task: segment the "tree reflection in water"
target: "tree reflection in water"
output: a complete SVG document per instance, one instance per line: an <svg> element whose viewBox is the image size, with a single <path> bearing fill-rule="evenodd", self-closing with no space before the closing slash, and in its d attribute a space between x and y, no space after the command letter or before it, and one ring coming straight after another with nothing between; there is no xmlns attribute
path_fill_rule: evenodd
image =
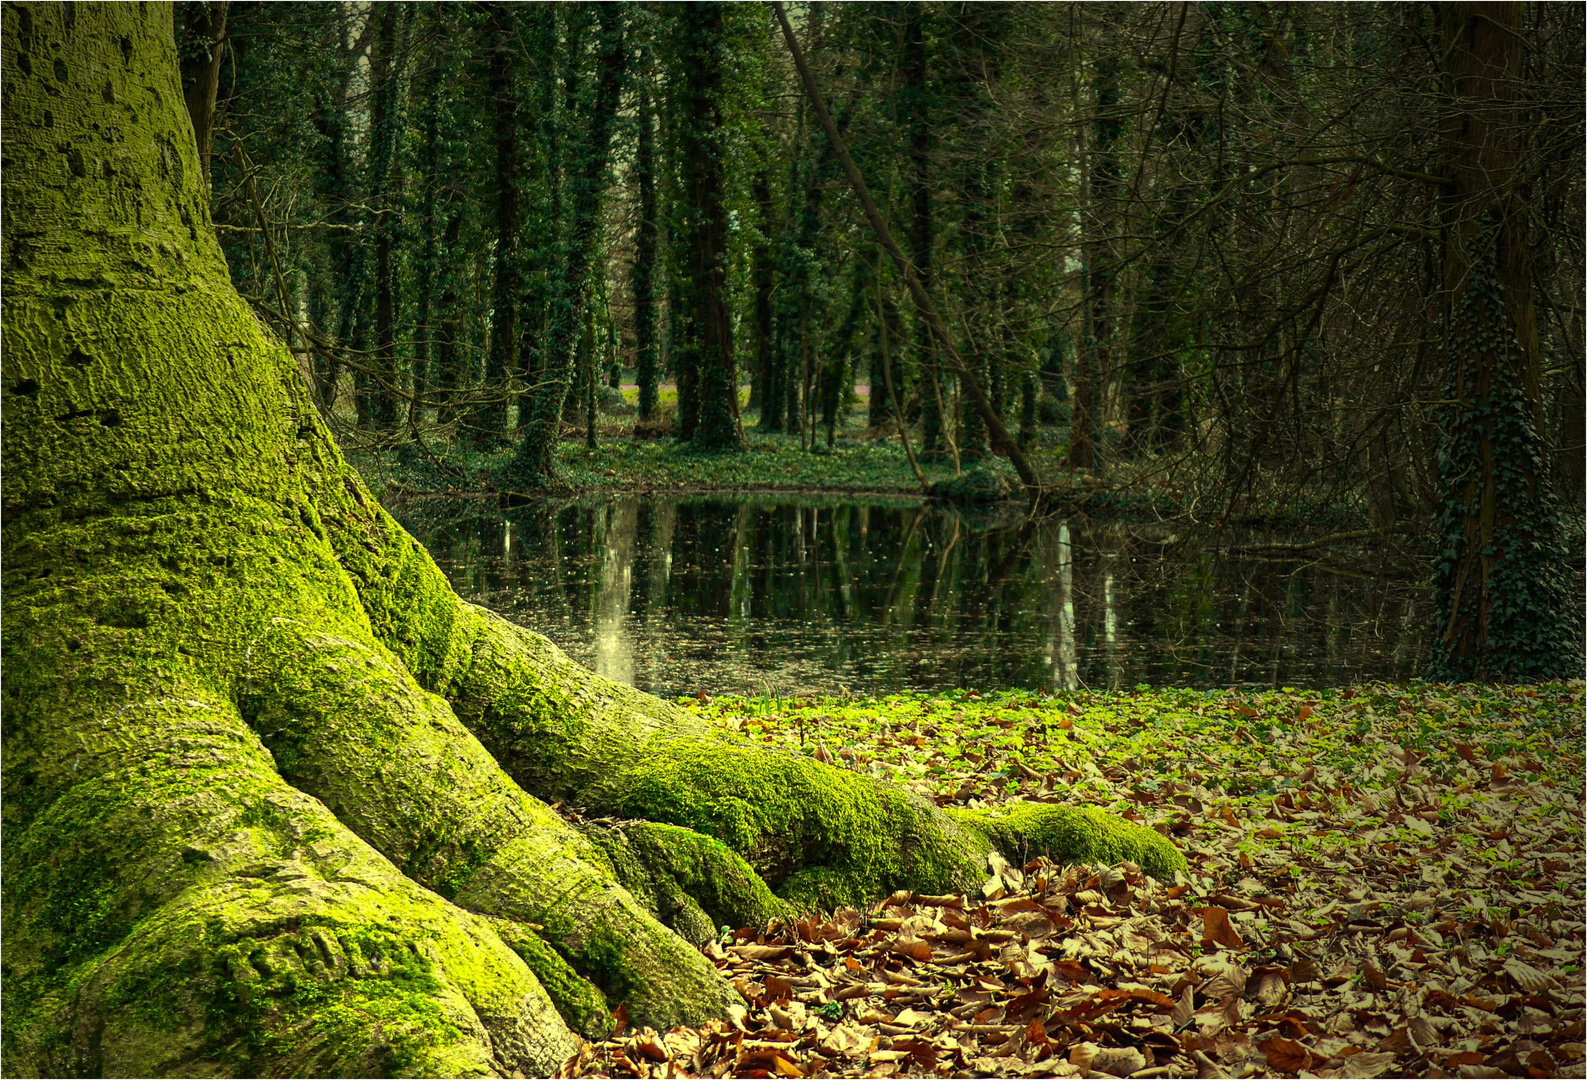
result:
<svg viewBox="0 0 1587 1080"><path fill-rule="evenodd" d="M415 503L399 516L429 547L460 593L544 633L599 673L657 693L937 690L950 687L1060 689L1169 685L1327 685L1380 677L1402 679L1418 674L1424 659L1423 591L1412 581L1414 570L1369 551L1337 549L1323 559L1257 559L1186 545L1162 527L1023 517L1016 510L972 512L920 502L769 498L629 496L525 507L504 513L466 504Z"/></svg>

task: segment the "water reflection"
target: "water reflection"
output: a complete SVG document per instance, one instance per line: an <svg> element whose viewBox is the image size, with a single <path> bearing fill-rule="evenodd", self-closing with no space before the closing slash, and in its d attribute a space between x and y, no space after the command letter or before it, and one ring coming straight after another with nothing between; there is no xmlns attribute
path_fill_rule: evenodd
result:
<svg viewBox="0 0 1587 1080"><path fill-rule="evenodd" d="M657 693L851 691L963 687L1097 688L1135 685L1318 685L1416 675L1426 656L1416 605L1426 601L1401 568L1371 562L1369 553L1335 552L1335 562L1241 558L1185 547L1163 530L1081 521L1028 521L1015 512L973 513L910 502L635 496L522 508L506 513L470 504L417 503L398 516L426 543L461 594L549 635L577 659L605 675Z"/></svg>

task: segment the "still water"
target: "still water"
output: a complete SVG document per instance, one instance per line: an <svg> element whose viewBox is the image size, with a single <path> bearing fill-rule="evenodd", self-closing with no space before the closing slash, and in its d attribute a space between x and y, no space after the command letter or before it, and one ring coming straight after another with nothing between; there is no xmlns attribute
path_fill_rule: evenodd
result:
<svg viewBox="0 0 1587 1080"><path fill-rule="evenodd" d="M607 676L658 694L855 692L954 688L1109 688L1134 686L1329 685L1375 678L1404 679L1418 674L1425 659L1428 597L1408 568L1359 549L1287 558L1192 547L1166 528L1082 520L1028 520L1017 511L969 511L918 502L710 496L625 496L500 511L486 504L430 501L407 506L397 516L428 547L461 595L549 636L576 659Z"/></svg>

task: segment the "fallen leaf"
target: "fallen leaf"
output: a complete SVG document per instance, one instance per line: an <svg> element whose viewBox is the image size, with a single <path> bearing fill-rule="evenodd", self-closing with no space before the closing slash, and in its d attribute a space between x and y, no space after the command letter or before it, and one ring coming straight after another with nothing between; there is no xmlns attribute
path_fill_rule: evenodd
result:
<svg viewBox="0 0 1587 1080"><path fill-rule="evenodd" d="M1203 935L1203 942L1211 942L1229 949L1240 950L1245 948L1245 943L1231 925L1228 911L1222 907L1210 906L1202 910L1204 924Z"/></svg>

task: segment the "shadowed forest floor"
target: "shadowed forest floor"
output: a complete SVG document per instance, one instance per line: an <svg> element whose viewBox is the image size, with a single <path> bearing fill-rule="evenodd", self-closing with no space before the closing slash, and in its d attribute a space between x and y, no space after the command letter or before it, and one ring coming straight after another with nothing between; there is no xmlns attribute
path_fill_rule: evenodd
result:
<svg viewBox="0 0 1587 1080"><path fill-rule="evenodd" d="M691 706L720 725L901 783L943 804L989 805L1017 798L1109 807L1174 836L1192 866L1177 882L1153 882L1133 867L993 866L981 896L895 896L864 913L847 909L787 926L729 929L708 951L746 999L731 1021L665 1033L625 1030L568 1062L568 1075L663 1077L700 1076L1583 1076L1584 1066L1583 683L1520 688L1374 685L1323 691L911 695L872 699L700 699Z"/></svg>

